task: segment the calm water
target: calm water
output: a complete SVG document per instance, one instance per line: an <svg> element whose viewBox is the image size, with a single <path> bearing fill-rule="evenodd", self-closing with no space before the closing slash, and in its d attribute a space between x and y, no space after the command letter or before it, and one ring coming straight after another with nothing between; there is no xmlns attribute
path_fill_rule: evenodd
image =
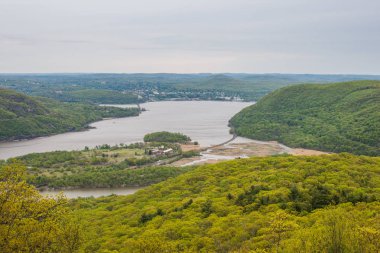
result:
<svg viewBox="0 0 380 253"><path fill-rule="evenodd" d="M130 188L98 188L84 189L60 190L53 190L41 191L42 195L45 195L54 196L60 193L60 192L64 192L64 194L67 198L72 199L70 198L87 197L95 197L108 196L113 194L120 195L130 195L143 188L141 187L132 187Z"/></svg>
<svg viewBox="0 0 380 253"><path fill-rule="evenodd" d="M103 120L90 125L95 128L88 131L68 133L45 137L24 141L0 143L0 159L5 159L30 153L37 152L44 152L58 150L82 150L85 146L94 147L97 145L105 144L116 145L114 144L141 142L146 133L158 131L165 131L180 132L189 136L194 140L198 141L202 146L207 146L221 143L231 138L227 124L229 119L235 114L245 107L253 103L237 102L195 101L166 101L162 102L153 102L140 105L147 110L137 117Z"/></svg>

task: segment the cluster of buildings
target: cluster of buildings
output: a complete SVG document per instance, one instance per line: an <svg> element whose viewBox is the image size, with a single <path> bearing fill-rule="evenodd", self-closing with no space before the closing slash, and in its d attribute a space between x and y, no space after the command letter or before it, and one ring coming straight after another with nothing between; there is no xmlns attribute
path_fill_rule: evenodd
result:
<svg viewBox="0 0 380 253"><path fill-rule="evenodd" d="M162 145L163 146L155 147L153 148L148 150L148 154L150 155L159 156L170 155L174 153L174 150L171 148L166 148Z"/></svg>

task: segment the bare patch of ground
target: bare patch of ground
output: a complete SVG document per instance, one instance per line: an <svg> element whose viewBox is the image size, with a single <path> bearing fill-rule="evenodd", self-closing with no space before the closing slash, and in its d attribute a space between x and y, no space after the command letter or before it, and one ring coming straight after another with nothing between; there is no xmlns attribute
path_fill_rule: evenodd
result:
<svg viewBox="0 0 380 253"><path fill-rule="evenodd" d="M216 163L222 161L220 160L212 159L202 160L202 157L200 156L197 157L185 158L177 161L171 164L171 165L176 166L183 166L196 165Z"/></svg>
<svg viewBox="0 0 380 253"><path fill-rule="evenodd" d="M292 149L290 153L289 151L289 154L297 156L305 155L306 156L320 155L329 154L329 153L321 151L306 149L298 148L294 148L296 149Z"/></svg>
<svg viewBox="0 0 380 253"><path fill-rule="evenodd" d="M184 158L171 164L177 166L184 166L206 164L214 163L225 160L229 160L241 158L254 157L260 157L276 155L280 154L303 155L319 155L328 154L328 153L320 151L298 148L293 149L274 141L270 142L265 142L245 139L241 138L237 138L231 142L223 145L217 146L207 149L203 149L204 150L199 157ZM183 145L186 147L182 147L184 151L194 150L202 150L198 145L195 149L194 145Z"/></svg>
<svg viewBox="0 0 380 253"><path fill-rule="evenodd" d="M201 149L202 148L198 145L190 144L180 144L182 151L186 152L189 151L197 151Z"/></svg>
<svg viewBox="0 0 380 253"><path fill-rule="evenodd" d="M223 146L217 147L211 150L211 153L216 155L229 156L235 156L237 157L246 156L250 157L255 156L269 156L279 154L284 152L283 148L276 144L269 143L267 144L256 143L252 142L253 143L236 143L228 144Z"/></svg>

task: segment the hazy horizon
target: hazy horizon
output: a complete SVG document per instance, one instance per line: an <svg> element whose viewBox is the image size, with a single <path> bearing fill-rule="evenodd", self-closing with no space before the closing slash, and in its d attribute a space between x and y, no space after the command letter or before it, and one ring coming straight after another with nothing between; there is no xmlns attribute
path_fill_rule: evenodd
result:
<svg viewBox="0 0 380 253"><path fill-rule="evenodd" d="M247 75L310 75L333 76L380 76L380 74L369 74L365 73L361 74L353 73L275 73L277 72L269 73L259 73L237 72L187 72L189 73L181 72L124 72L0 72L0 75L77 75L84 74L82 75L102 74L106 75L110 74L121 75L139 75L137 74L146 75L158 75L162 74L173 75L240 75L238 74Z"/></svg>
<svg viewBox="0 0 380 253"><path fill-rule="evenodd" d="M371 0L356 1L352 0L311 1L291 0L282 1L270 0L211 0L207 1L195 0L164 0L160 1L142 0L138 2L129 0L112 0L108 1L96 0L65 1L53 0L1 0L0 5L0 73L6 74L51 73L57 74L68 73L203 73L300 74L380 75L379 61L380 55L380 17L378 13L380 2Z"/></svg>

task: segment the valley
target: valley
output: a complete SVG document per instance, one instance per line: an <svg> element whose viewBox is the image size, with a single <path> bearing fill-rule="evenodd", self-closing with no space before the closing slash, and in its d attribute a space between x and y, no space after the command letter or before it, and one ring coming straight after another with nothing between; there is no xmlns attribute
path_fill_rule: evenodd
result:
<svg viewBox="0 0 380 253"><path fill-rule="evenodd" d="M380 4L379 0L284 1L266 0L163 1L39 0L0 0L0 253L380 253Z"/></svg>
<svg viewBox="0 0 380 253"><path fill-rule="evenodd" d="M9 199L28 199L33 196L34 201L47 201L51 204L61 203L63 223L58 223L62 233L72 231L80 237L69 237L63 245L72 245L79 252L310 252L317 248L321 252L330 252L336 243L353 253L361 249L365 252L377 252L380 227L379 205L380 165L376 150L378 109L377 81L351 83L298 85L278 90L255 103L223 101L166 101L145 103L134 105L91 106L105 110L142 110L137 117L110 118L92 123L87 131L67 133L34 139L0 143L0 157L8 160L0 160L0 199L4 199L8 214L18 211L20 206L11 209ZM338 148L342 139L339 135L333 140L332 117L338 130L345 126L347 137L357 133L354 142L344 141L345 150L373 155L369 156L341 153ZM349 90L341 100L334 96L329 107L323 106L330 99L331 89ZM318 102L305 95L297 97L304 89L306 94L312 94L311 90L318 90ZM298 139L309 140L314 133L326 137L313 139L313 145L306 145ZM336 143L335 148L324 147L326 140ZM319 124L305 123L297 117L314 117L305 121ZM338 242L333 238L343 234L345 239ZM9 196L4 195L9 187L14 187ZM23 230L24 222L14 228ZM280 122L285 129L276 130ZM259 140L245 138L240 136L255 137ZM281 95L289 91L292 95ZM291 145L286 146L279 139Z"/></svg>

